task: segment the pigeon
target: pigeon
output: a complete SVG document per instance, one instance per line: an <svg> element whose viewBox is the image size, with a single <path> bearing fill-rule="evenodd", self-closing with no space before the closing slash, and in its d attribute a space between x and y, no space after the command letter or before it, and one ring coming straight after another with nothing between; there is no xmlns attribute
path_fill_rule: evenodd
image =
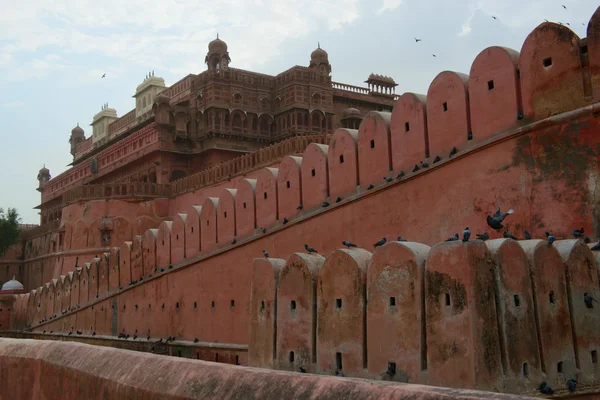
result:
<svg viewBox="0 0 600 400"><path fill-rule="evenodd" d="M384 177L383 179L387 182L389 183L393 181L394 180L390 177Z"/></svg>
<svg viewBox="0 0 600 400"><path fill-rule="evenodd" d="M451 237L444 241L448 242L457 241L458 241L459 237L459 235L457 232L455 235Z"/></svg>
<svg viewBox="0 0 600 400"><path fill-rule="evenodd" d="M261 228L261 231L264 235L267 231L266 228Z"/></svg>
<svg viewBox="0 0 600 400"><path fill-rule="evenodd" d="M433 161L433 165L434 164L438 162L442 160L441 159L439 156L436 156Z"/></svg>
<svg viewBox="0 0 600 400"><path fill-rule="evenodd" d="M341 202L342 200L343 199L339 196L338 196L335 201L337 203Z"/></svg>
<svg viewBox="0 0 600 400"><path fill-rule="evenodd" d="M404 176L404 172L402 171L401 171L397 174L396 179L399 179L403 177Z"/></svg>
<svg viewBox="0 0 600 400"><path fill-rule="evenodd" d="M310 246L306 244L304 246L305 249L309 254L314 253L318 253L318 251Z"/></svg>
<svg viewBox="0 0 600 400"><path fill-rule="evenodd" d="M548 232L545 233L545 234L547 238L549 246L550 245L552 245L556 239L554 235Z"/></svg>
<svg viewBox="0 0 600 400"><path fill-rule="evenodd" d="M148 341L149 341L151 337L149 332L146 337Z"/></svg>
<svg viewBox="0 0 600 400"><path fill-rule="evenodd" d="M92 336L95 336L96 334L96 333L94 330L92 333Z"/></svg>
<svg viewBox="0 0 600 400"><path fill-rule="evenodd" d="M336 370L335 375L336 376L344 377L342 376L344 376L341 370Z"/></svg>
<svg viewBox="0 0 600 400"><path fill-rule="evenodd" d="M139 279L140 282L143 281L143 277L142 275Z"/></svg>
<svg viewBox="0 0 600 400"><path fill-rule="evenodd" d="M579 237L583 236L584 230L583 226L581 229L577 230L577 229L572 231L572 233L573 237L577 238L581 238Z"/></svg>
<svg viewBox="0 0 600 400"><path fill-rule="evenodd" d="M554 394L554 392L550 386L549 386L545 381L541 383L538 390L543 394Z"/></svg>
<svg viewBox="0 0 600 400"><path fill-rule="evenodd" d="M472 132L469 132L467 138L468 140L472 140L473 139L473 135Z"/></svg>
<svg viewBox="0 0 600 400"><path fill-rule="evenodd" d="M134 333L133 338L133 340L136 340L138 336L136 335L138 334Z"/></svg>
<svg viewBox="0 0 600 400"><path fill-rule="evenodd" d="M343 243L342 244L348 248L355 247L357 247L357 245L351 242L345 240L341 242Z"/></svg>
<svg viewBox="0 0 600 400"><path fill-rule="evenodd" d="M78 330L76 331L77 335L82 335L83 333L84 332Z"/></svg>
<svg viewBox="0 0 600 400"><path fill-rule="evenodd" d="M168 269L172 269L173 267L173 265L169 265Z"/></svg>
<svg viewBox="0 0 600 400"><path fill-rule="evenodd" d="M493 215L494 216L487 216L487 224L492 228L496 230L502 229L503 227L502 223L507 216L514 213L513 209L508 210L504 215L501 211L500 207L499 205L496 211Z"/></svg>
<svg viewBox="0 0 600 400"><path fill-rule="evenodd" d="M509 238L515 240L519 240L516 237L507 231L504 231L503 236L505 238Z"/></svg>
<svg viewBox="0 0 600 400"><path fill-rule="evenodd" d="M592 247L591 248L592 251L599 251L600 249L600 240L597 244Z"/></svg>
<svg viewBox="0 0 600 400"><path fill-rule="evenodd" d="M160 268L160 270L159 270L161 273L165 271L164 268Z"/></svg>
<svg viewBox="0 0 600 400"><path fill-rule="evenodd" d="M387 239L385 237L376 242L373 246L374 248L382 246L386 243Z"/></svg>
<svg viewBox="0 0 600 400"><path fill-rule="evenodd" d="M396 367L395 363L388 363L388 365L386 373L387 374L391 376L394 376L396 373Z"/></svg>
<svg viewBox="0 0 600 400"><path fill-rule="evenodd" d="M235 245L237 242L235 238L234 238L231 243L233 245Z"/></svg>
<svg viewBox="0 0 600 400"><path fill-rule="evenodd" d="M199 341L198 337L197 339L196 337L193 342L196 343L200 342Z"/></svg>
<svg viewBox="0 0 600 400"><path fill-rule="evenodd" d="M400 242L406 242L408 241L400 236L398 236L397 241Z"/></svg>
<svg viewBox="0 0 600 400"><path fill-rule="evenodd" d="M420 168L419 169L418 165L415 164L415 165L412 171L413 173L418 171Z"/></svg>
<svg viewBox="0 0 600 400"><path fill-rule="evenodd" d="M329 207L330 203L326 201L322 203L322 207L324 208Z"/></svg>
<svg viewBox="0 0 600 400"><path fill-rule="evenodd" d="M429 167L429 164L427 162L421 161L421 165L424 169L425 168Z"/></svg>
<svg viewBox="0 0 600 400"><path fill-rule="evenodd" d="M305 373L307 372L305 368L301 367L299 367L299 372L301 373Z"/></svg>
<svg viewBox="0 0 600 400"><path fill-rule="evenodd" d="M369 187L368 185L367 190L371 190L375 187L371 184L369 184Z"/></svg>
<svg viewBox="0 0 600 400"><path fill-rule="evenodd" d="M297 208L297 210L302 210L303 209L303 205L304 204L300 203Z"/></svg>
<svg viewBox="0 0 600 400"><path fill-rule="evenodd" d="M531 235L527 230L526 232L525 230L524 235L525 240L531 240Z"/></svg>
<svg viewBox="0 0 600 400"><path fill-rule="evenodd" d="M107 73L104 73L101 78L101 79L105 78L106 74Z"/></svg>
<svg viewBox="0 0 600 400"><path fill-rule="evenodd" d="M284 225L288 223L290 221L286 220L288 219L284 217L283 222L282 222Z"/></svg>
<svg viewBox="0 0 600 400"><path fill-rule="evenodd" d="M464 242L468 242L470 238L471 234L471 232L467 226L463 232L463 237L462 241Z"/></svg>
<svg viewBox="0 0 600 400"><path fill-rule="evenodd" d="M457 150L456 147L453 147L450 152L449 155L450 159L453 155L455 155L457 154Z"/></svg>
<svg viewBox="0 0 600 400"><path fill-rule="evenodd" d="M269 253L267 251L263 250L263 255L265 258L269 258Z"/></svg>
<svg viewBox="0 0 600 400"><path fill-rule="evenodd" d="M421 39L419 39L415 37L414 39L417 44L419 42L423 40Z"/></svg>
<svg viewBox="0 0 600 400"><path fill-rule="evenodd" d="M45 329L44 331L43 329L43 333L46 333Z"/></svg>
<svg viewBox="0 0 600 400"><path fill-rule="evenodd" d="M589 309L593 308L593 302L596 301L597 303L597 300L592 297L586 292L585 294L584 292L584 301L587 308Z"/></svg>
<svg viewBox="0 0 600 400"><path fill-rule="evenodd" d="M567 383L569 392L571 392L571 393L575 391L577 383L577 380L573 378L571 379L569 379Z"/></svg>
<svg viewBox="0 0 600 400"><path fill-rule="evenodd" d="M585 236L584 239L583 238L585 244L589 244L591 241L589 237L587 236Z"/></svg>

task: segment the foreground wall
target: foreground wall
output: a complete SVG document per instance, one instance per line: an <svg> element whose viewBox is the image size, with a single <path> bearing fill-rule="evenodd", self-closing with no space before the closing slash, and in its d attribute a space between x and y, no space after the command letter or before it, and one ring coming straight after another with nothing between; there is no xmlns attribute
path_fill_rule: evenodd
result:
<svg viewBox="0 0 600 400"><path fill-rule="evenodd" d="M471 391L460 391L411 385L402 385L308 375L303 375L226 365L154 355L73 343L9 339L0 339L0 398L13 400L46 399L77 400L81 399L134 398L169 400L190 399L278 399L340 399L357 400L377 398L411 398L427 400L464 399L487 399L510 400L523 397ZM131 368L132 365L143 365L143 368Z"/></svg>

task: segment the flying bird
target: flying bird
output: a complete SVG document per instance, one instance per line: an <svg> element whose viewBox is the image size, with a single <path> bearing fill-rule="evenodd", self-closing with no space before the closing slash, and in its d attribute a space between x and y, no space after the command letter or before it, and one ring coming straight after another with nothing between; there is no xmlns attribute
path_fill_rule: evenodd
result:
<svg viewBox="0 0 600 400"><path fill-rule="evenodd" d="M431 55L434 57L436 57L436 55L434 54Z"/></svg>
<svg viewBox="0 0 600 400"><path fill-rule="evenodd" d="M306 244L304 246L305 249L309 254L314 253L318 253L318 251L310 246Z"/></svg>
<svg viewBox="0 0 600 400"><path fill-rule="evenodd" d="M491 216L487 215L487 224L492 228L496 230L502 229L503 227L502 223L507 216L514 213L513 209L508 210L504 215L501 211L500 207L499 205L495 213Z"/></svg>
<svg viewBox="0 0 600 400"><path fill-rule="evenodd" d="M417 43L421 41L423 40L421 39L419 39L415 37L416 38L414 38L416 43Z"/></svg>
<svg viewBox="0 0 600 400"><path fill-rule="evenodd" d="M568 8L564 5L561 6L566 10Z"/></svg>
<svg viewBox="0 0 600 400"><path fill-rule="evenodd" d="M104 73L101 78L101 79L105 78L106 74L107 73Z"/></svg>
<svg viewBox="0 0 600 400"><path fill-rule="evenodd" d="M492 16L492 17L495 21L497 18L496 16Z"/></svg>
<svg viewBox="0 0 600 400"><path fill-rule="evenodd" d="M344 240L343 242L342 240L342 244L348 248L355 247L357 247L357 245L349 241Z"/></svg>

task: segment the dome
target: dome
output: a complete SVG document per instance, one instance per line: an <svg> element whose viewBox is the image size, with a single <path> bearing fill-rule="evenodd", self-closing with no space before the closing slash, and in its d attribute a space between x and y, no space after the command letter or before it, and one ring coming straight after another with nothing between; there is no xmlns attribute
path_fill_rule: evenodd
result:
<svg viewBox="0 0 600 400"><path fill-rule="evenodd" d="M48 169L44 166L43 168L39 170L39 175L43 176L45 175L49 175L50 173L49 169Z"/></svg>
<svg viewBox="0 0 600 400"><path fill-rule="evenodd" d="M84 130L77 124L78 125L74 128L73 128L71 132L72 136L75 136L84 135Z"/></svg>
<svg viewBox="0 0 600 400"><path fill-rule="evenodd" d="M227 52L227 44L223 41L219 39L217 34L217 38L209 43L208 48L209 52Z"/></svg>
<svg viewBox="0 0 600 400"><path fill-rule="evenodd" d="M1 290L4 291L20 291L25 290L23 286L20 282L15 279L15 276L13 276L13 279L7 282L3 285Z"/></svg>
<svg viewBox="0 0 600 400"><path fill-rule="evenodd" d="M352 117L362 118L361 113L358 109L354 108L347 108L347 109L343 111L343 118L354 118Z"/></svg>
<svg viewBox="0 0 600 400"><path fill-rule="evenodd" d="M328 53L324 50L320 48L320 44L317 49L314 50L311 54L311 61L318 60L328 61Z"/></svg>

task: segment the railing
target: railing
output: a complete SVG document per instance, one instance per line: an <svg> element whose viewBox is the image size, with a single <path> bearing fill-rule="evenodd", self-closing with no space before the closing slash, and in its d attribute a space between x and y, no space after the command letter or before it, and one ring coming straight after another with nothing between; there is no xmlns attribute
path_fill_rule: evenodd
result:
<svg viewBox="0 0 600 400"><path fill-rule="evenodd" d="M367 95L371 93L371 91L367 88L350 85L336 82L332 82L332 88L345 91L362 94L366 94Z"/></svg>
<svg viewBox="0 0 600 400"><path fill-rule="evenodd" d="M134 109L129 112L113 122L109 126L109 137L115 135L119 131L124 131L131 124L136 122L136 110Z"/></svg>
<svg viewBox="0 0 600 400"><path fill-rule="evenodd" d="M188 176L172 183L172 197L213 184L228 178L240 175L274 163L286 156L296 154L303 152L310 143L328 144L330 135L309 135L305 136L297 136L263 148L255 152L241 156L232 160L221 163L213 167Z"/></svg>
<svg viewBox="0 0 600 400"><path fill-rule="evenodd" d="M165 89L162 93L171 98L184 91L190 88L193 79L195 75L190 74L178 82L172 85L167 89Z"/></svg>
<svg viewBox="0 0 600 400"><path fill-rule="evenodd" d="M161 184L137 182L137 183L104 184L94 185L84 185L73 189L67 192L63 196L63 204L68 204L84 200L126 198L143 198L170 197L171 193L171 185L167 184Z"/></svg>
<svg viewBox="0 0 600 400"><path fill-rule="evenodd" d="M45 234L58 229L60 226L60 220L56 220L51 222L28 229L21 230L20 237L22 240L27 240L31 238Z"/></svg>
<svg viewBox="0 0 600 400"><path fill-rule="evenodd" d="M19 228L21 231L28 230L34 228L39 227L39 224L19 224Z"/></svg>

